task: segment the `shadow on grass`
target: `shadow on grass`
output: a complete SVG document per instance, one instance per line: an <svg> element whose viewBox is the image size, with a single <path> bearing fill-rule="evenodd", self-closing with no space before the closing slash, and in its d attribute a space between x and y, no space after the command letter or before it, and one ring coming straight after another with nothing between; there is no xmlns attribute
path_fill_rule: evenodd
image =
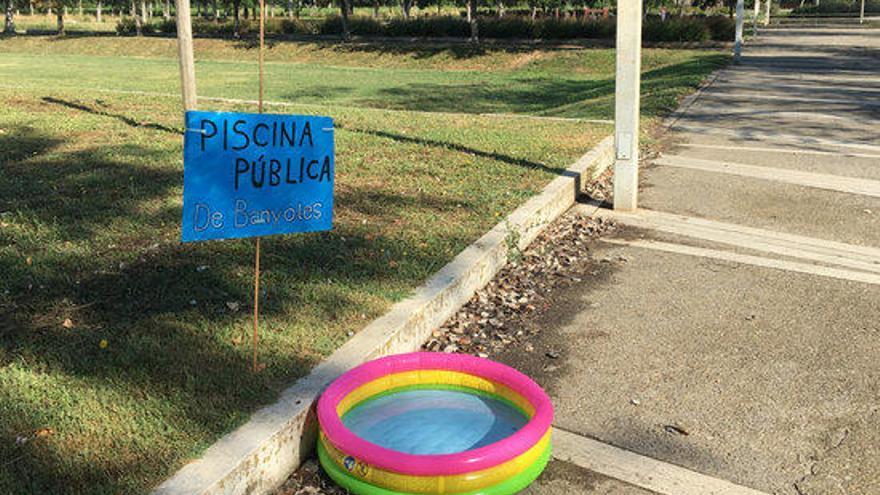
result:
<svg viewBox="0 0 880 495"><path fill-rule="evenodd" d="M149 166L129 159L134 156L158 163L169 158L159 149L136 145L64 149L67 143L27 127L7 128L0 138L0 219L14 226L0 230L0 375L15 370L39 384L41 376L64 380L96 393L106 388L108 398L90 404L90 396L74 390L32 390L19 398L0 393L0 493L139 493L172 472L211 441L240 423L250 411L276 398L280 390L305 373L322 357L315 350L337 346L358 314L375 315L377 306L357 294L376 294L387 288L404 291L448 261L449 247L464 243L466 239L452 234L431 246L406 237L375 236L358 222L338 223L334 232L268 238L264 240L265 276L270 293L261 306L264 317L262 360L270 365L259 375L249 372L247 337L236 343L234 337L248 334L253 248L251 240L182 244L162 225L179 221L180 205L165 200L181 187L182 175L174 166ZM398 197L360 187L340 191L336 200L351 213L386 219L417 208L439 213L456 207L453 200ZM317 334L324 344L301 344L309 353L275 348L292 344L286 317L301 314L305 322L327 322L330 334ZM89 415L104 416L117 408L139 419L107 423L106 431ZM14 438L48 426L56 431L51 438L17 445ZM133 403L150 401L141 412L111 402L121 399ZM232 300L243 307L233 310L226 304ZM64 105L92 113L94 109ZM69 317L73 328L61 324ZM159 201L161 208L145 207Z"/></svg>
<svg viewBox="0 0 880 495"><path fill-rule="evenodd" d="M178 134L182 135L182 130L169 127L157 123L145 122L139 122L131 118L121 114L116 114L81 104L53 97L44 97L41 99L45 102L54 104L96 115L114 118L122 123L131 127L141 127L165 132L173 134Z"/></svg>
<svg viewBox="0 0 880 495"><path fill-rule="evenodd" d="M347 131L371 135L388 139L399 142L410 143L453 150L459 152L490 159L502 162L507 164L529 169L539 170L556 174L568 174L564 167L549 167L544 164L517 158L495 152L488 152L458 144L399 134L385 131L365 129L351 128L337 123L336 127Z"/></svg>
<svg viewBox="0 0 880 495"><path fill-rule="evenodd" d="M373 95L358 100L359 105L377 108L434 112L469 113L514 113L581 118L613 118L614 78L600 80L523 75L497 82L491 81L428 83L419 83L377 89ZM727 63L729 57L725 54L707 53L690 60L644 72L642 81L643 103L642 113L646 116L663 116L676 106L678 96L698 86L709 73ZM352 89L326 86L312 87L312 95L330 99L340 96L347 96ZM298 93L283 95L284 100L296 101L304 96Z"/></svg>

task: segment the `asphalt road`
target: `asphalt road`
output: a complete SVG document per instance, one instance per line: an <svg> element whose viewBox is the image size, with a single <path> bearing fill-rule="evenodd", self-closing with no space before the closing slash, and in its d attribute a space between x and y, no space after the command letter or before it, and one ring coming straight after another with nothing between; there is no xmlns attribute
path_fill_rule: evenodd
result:
<svg viewBox="0 0 880 495"><path fill-rule="evenodd" d="M771 29L744 50L743 63L724 71L672 128L662 165L648 165L642 173L641 208L767 230L767 239L780 239L772 250L764 240L723 239L728 227L708 227L714 239L624 226L610 238L593 247L592 257L602 274L560 293L537 325L543 327L537 349L559 351L558 359L511 355L503 358L536 377L550 391L557 409L557 426L663 461L769 493L797 495L880 495L880 277L880 249L880 198L872 194L880 180L880 30L833 28ZM643 494L648 492L557 461L527 493ZM754 166L773 173L762 178L723 171L725 163ZM838 180L854 179L869 192L855 193L839 189ZM803 186L800 171L818 175L818 184ZM688 168L695 158L710 171Z"/></svg>

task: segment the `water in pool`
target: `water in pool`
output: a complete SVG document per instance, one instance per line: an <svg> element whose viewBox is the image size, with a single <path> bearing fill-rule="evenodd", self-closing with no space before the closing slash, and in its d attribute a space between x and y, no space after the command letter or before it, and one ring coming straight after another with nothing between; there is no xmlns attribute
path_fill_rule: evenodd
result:
<svg viewBox="0 0 880 495"><path fill-rule="evenodd" d="M528 420L520 411L503 401L462 391L429 389L402 391L367 401L355 407L342 417L343 424L355 434L368 441L399 452L422 455L457 453L487 445L509 436L525 425Z"/></svg>

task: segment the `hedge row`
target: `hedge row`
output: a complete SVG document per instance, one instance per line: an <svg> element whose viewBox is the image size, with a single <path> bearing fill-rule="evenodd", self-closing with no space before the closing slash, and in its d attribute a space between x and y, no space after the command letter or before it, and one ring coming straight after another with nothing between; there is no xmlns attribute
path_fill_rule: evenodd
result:
<svg viewBox="0 0 880 495"><path fill-rule="evenodd" d="M791 14L796 15L836 14L859 14L861 1L857 0L856 1L848 0L822 0L819 5L810 5L800 6L794 9ZM865 13L880 13L880 0L865 0Z"/></svg>
<svg viewBox="0 0 880 495"><path fill-rule="evenodd" d="M532 19L520 16L509 16L502 18L487 17L479 19L479 33L481 37L493 39L533 39L556 40L589 39L614 39L616 22L614 18L604 19ZM424 17L409 20L395 19L385 22L368 17L357 16L349 18L350 33L357 36L464 38L470 36L470 27L465 19L451 16ZM657 18L648 18L643 25L643 40L653 42L676 42L729 41L734 38L734 22L726 16L669 18L664 22ZM333 16L320 21L304 21L293 19L273 20L267 23L266 30L268 34L296 35L340 35L342 31L341 17ZM193 23L193 33L204 36L230 37L234 35L233 22L229 20L219 22L196 19ZM143 33L148 34L155 32L172 34L177 31L173 20L143 25ZM122 19L117 26L117 33L121 35L133 35L135 31L134 20ZM239 35L244 36L251 32L256 24L242 18L239 25Z"/></svg>

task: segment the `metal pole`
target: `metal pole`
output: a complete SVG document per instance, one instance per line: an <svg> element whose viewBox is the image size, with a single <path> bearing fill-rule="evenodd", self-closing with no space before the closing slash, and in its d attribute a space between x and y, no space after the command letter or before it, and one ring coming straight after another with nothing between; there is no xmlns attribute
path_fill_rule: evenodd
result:
<svg viewBox="0 0 880 495"><path fill-rule="evenodd" d="M736 7L735 39L734 62L737 63L740 61L743 41L743 28L744 6L744 0L737 0Z"/></svg>
<svg viewBox="0 0 880 495"><path fill-rule="evenodd" d="M637 209L638 187L638 179L640 95L642 0L619 0L617 12L616 51L615 120L614 209L628 211Z"/></svg>
<svg viewBox="0 0 880 495"><path fill-rule="evenodd" d="M178 40L179 59L183 104L185 112L196 108L196 85L195 76L191 19L190 0L176 0L176 20Z"/></svg>

